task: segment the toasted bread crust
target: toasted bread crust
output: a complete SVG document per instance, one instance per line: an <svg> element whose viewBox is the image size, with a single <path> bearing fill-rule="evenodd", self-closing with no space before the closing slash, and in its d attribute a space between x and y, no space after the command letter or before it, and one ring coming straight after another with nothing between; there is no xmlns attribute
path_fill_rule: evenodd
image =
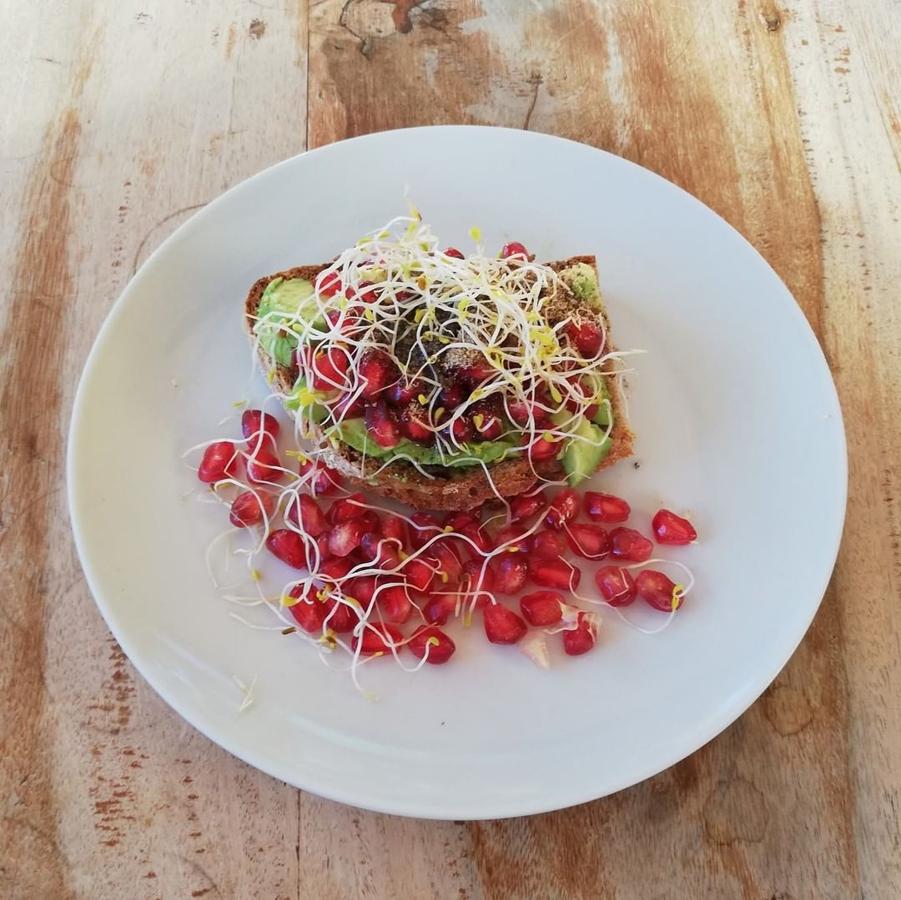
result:
<svg viewBox="0 0 901 900"><path fill-rule="evenodd" d="M560 460L545 461L534 466L523 455L490 465L491 480L481 466L459 470L449 469L431 479L408 463L399 461L384 468L379 460L363 458L361 454L349 447L325 447L318 455L324 464L336 469L353 485L399 501L418 509L447 510L468 510L499 497L508 498L531 489L538 480L561 480L565 474ZM250 289L245 302L245 327L258 352L264 371L273 373L271 382L283 393L291 392L296 372L272 359L255 340L253 330L261 298L268 284L277 278L314 280L327 264L291 268L258 279ZM598 468L605 468L632 454L633 435L627 424L621 387L617 377L610 380L610 396L614 425L611 432L612 448ZM597 268L594 256L575 256L548 264L556 272L580 262ZM601 315L609 339L610 329L606 312Z"/></svg>

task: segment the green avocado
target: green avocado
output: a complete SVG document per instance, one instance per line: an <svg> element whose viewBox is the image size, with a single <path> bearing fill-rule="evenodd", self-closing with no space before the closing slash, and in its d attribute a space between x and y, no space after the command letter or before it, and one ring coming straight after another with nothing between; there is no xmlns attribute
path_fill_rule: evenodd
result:
<svg viewBox="0 0 901 900"><path fill-rule="evenodd" d="M254 328L264 350L282 366L292 365L294 351L300 340L295 330L303 330L304 325L318 328L324 327L325 323L316 300L313 286L308 280L275 278L267 284L257 310L258 320ZM293 330L289 331L281 326L286 319Z"/></svg>
<svg viewBox="0 0 901 900"><path fill-rule="evenodd" d="M578 263L563 270L559 273L560 277L578 298L594 306L600 306L600 292L596 273L593 267L585 263Z"/></svg>
<svg viewBox="0 0 901 900"><path fill-rule="evenodd" d="M568 476L569 485L575 486L592 475L611 449L612 442L609 436L605 437L602 429L583 418L576 430L565 451L562 462Z"/></svg>
<svg viewBox="0 0 901 900"><path fill-rule="evenodd" d="M326 397L322 392L312 390L308 388L304 377L299 377L290 394L286 395L283 401L284 406L291 411L303 411L311 421L318 424L326 418L328 412L324 404Z"/></svg>
<svg viewBox="0 0 901 900"><path fill-rule="evenodd" d="M598 379L597 389L598 401L598 410L593 419L594 424L598 425L605 429L612 423L612 410L609 392L606 379L602 377Z"/></svg>
<svg viewBox="0 0 901 900"><path fill-rule="evenodd" d="M392 448L381 447L369 437L363 419L348 419L330 431L331 436L358 451L372 458L387 459L401 455L414 460L421 465L442 465L448 467L464 467L498 462L515 446L512 441L500 440L465 444L457 454L441 456L436 449L404 439Z"/></svg>

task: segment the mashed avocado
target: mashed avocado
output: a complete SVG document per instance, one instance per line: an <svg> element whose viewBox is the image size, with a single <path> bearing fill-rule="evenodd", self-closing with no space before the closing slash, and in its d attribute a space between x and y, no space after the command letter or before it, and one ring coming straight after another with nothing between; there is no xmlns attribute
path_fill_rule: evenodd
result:
<svg viewBox="0 0 901 900"><path fill-rule="evenodd" d="M317 326L323 323L315 297L313 285L305 279L292 279L274 278L266 287L260 301L257 312L258 321L254 329L265 352L283 366L290 366L299 341L298 334L281 327L281 323L287 319L296 327L305 323Z"/></svg>
<svg viewBox="0 0 901 900"><path fill-rule="evenodd" d="M598 283L595 271L591 266L585 263L578 263L560 271L560 277L578 299L598 307L600 303L600 295Z"/></svg>

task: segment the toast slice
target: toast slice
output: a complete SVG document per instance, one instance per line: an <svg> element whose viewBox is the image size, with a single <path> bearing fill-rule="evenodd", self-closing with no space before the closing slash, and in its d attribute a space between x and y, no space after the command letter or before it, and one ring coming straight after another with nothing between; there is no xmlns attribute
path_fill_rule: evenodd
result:
<svg viewBox="0 0 901 900"><path fill-rule="evenodd" d="M487 501L511 497L531 489L539 479L561 481L566 477L561 461L557 459L532 464L522 455L490 464L490 481L483 466L460 468L429 467L429 477L404 460L398 460L385 467L383 461L367 458L349 446L325 444L317 451L317 459L339 471L350 484L399 501L419 510L455 511L472 509ZM261 364L276 389L284 394L292 392L299 370L281 364L270 356L255 339L254 328L261 299L268 284L279 277L286 280L300 278L313 282L329 263L287 269L258 279L250 289L245 302L244 324L251 341L256 345ZM619 378L609 378L608 383L613 423L610 435L612 446L598 468L605 468L632 454L633 437L626 418L625 403ZM546 265L558 272L579 263L589 265L597 275L596 259L592 256L576 256ZM612 349L608 316L602 305L600 309L593 306L581 307L580 313L601 319L607 336L606 347ZM612 362L606 371L613 372Z"/></svg>

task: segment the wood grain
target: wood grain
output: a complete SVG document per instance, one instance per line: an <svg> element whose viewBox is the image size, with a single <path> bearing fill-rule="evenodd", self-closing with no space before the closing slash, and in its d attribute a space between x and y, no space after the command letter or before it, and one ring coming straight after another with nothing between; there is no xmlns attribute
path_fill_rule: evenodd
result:
<svg viewBox="0 0 901 900"><path fill-rule="evenodd" d="M0 118L0 264L3 268L0 509L1 611L0 897L347 897L888 898L901 895L901 488L901 305L901 176L901 9L890 0L665 0L534 0L356 0L151 3L41 3L5 5L0 43L0 83L10 86ZM62 449L77 377L101 320L137 265L191 212L243 177L306 147L384 128L443 122L488 123L535 129L585 141L641 163L691 191L744 233L785 280L820 338L836 376L848 430L851 482L845 538L833 582L809 635L773 686L735 725L685 762L633 789L572 810L524 819L467 824L416 822L352 810L288 788L234 760L181 722L138 677L105 629L86 590L69 537L62 480Z"/></svg>

